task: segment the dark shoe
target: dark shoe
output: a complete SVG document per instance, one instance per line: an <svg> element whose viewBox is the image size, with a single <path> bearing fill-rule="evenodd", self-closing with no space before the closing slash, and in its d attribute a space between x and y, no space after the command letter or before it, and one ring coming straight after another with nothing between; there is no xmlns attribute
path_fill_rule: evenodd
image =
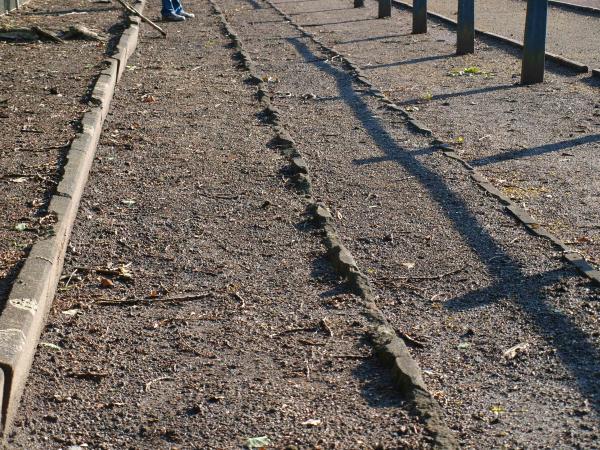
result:
<svg viewBox="0 0 600 450"><path fill-rule="evenodd" d="M185 21L185 17L182 15L171 13L172 14L162 15L162 20L165 21L174 22L178 22Z"/></svg>
<svg viewBox="0 0 600 450"><path fill-rule="evenodd" d="M195 17L195 14L186 12L184 11L182 11L178 14L186 18L190 18L190 19Z"/></svg>

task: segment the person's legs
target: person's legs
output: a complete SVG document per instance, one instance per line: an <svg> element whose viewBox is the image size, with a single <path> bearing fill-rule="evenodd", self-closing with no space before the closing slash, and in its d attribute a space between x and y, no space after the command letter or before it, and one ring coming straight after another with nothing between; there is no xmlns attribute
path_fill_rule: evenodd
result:
<svg viewBox="0 0 600 450"><path fill-rule="evenodd" d="M178 21L185 20L185 18L179 14L182 10L181 4L179 0L162 0L162 8L161 12L163 19L173 21Z"/></svg>
<svg viewBox="0 0 600 450"><path fill-rule="evenodd" d="M163 16L167 16L171 14L175 14L175 11L172 2L172 0L162 0L162 8L161 13Z"/></svg>
<svg viewBox="0 0 600 450"><path fill-rule="evenodd" d="M169 0L171 1L174 12L174 13L180 15L183 10L182 4L181 4L180 0Z"/></svg>

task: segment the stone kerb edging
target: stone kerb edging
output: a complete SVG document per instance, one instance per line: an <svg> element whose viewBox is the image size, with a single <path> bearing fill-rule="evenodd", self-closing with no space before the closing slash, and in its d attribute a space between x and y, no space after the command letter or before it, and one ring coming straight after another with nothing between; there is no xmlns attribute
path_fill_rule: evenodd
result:
<svg viewBox="0 0 600 450"><path fill-rule="evenodd" d="M39 239L33 246L11 290L5 306L0 315L0 379L2 396L1 417L1 435L6 436L12 425L32 362L36 347L56 291L61 273L67 246L83 192L94 157L99 139L119 75L123 70L129 57L136 47L139 30L139 19L132 17L129 26L120 39L114 55L105 59L105 68L98 77L91 95L90 110L85 113L81 121L82 130L74 139L67 153L67 160L61 180L49 203L48 215L55 218L50 237ZM141 12L146 4L143 0L134 6Z"/></svg>
<svg viewBox="0 0 600 450"><path fill-rule="evenodd" d="M586 73L589 71L589 67L582 63L548 52L545 53L547 59L559 65L570 69L578 73ZM497 40L516 48L523 49L523 43L498 34L480 29L476 27L475 30L476 34ZM456 21L441 14L428 10L426 14L442 22L455 26L458 25ZM399 0L391 0L393 5L399 8L406 9L412 9L412 4Z"/></svg>
<svg viewBox="0 0 600 450"><path fill-rule="evenodd" d="M548 0L549 5L565 10L578 12L587 14L600 15L600 8L576 4L567 2L552 0Z"/></svg>
<svg viewBox="0 0 600 450"><path fill-rule="evenodd" d="M457 449L458 445L453 435L444 422L442 408L428 391L417 363L412 357L405 343L397 335L375 303L376 296L367 277L361 272L349 250L345 247L337 233L332 216L326 206L316 201L312 196L312 187L308 164L297 148L291 136L282 124L280 111L272 104L263 80L259 75L252 60L236 32L232 29L223 12L214 0L208 0L219 18L227 34L232 39L240 58L250 77L257 86L257 99L264 108L263 112L266 119L272 126L276 137L270 142L288 159L292 182L299 193L304 194L308 212L318 227L322 230L323 240L330 261L335 270L346 279L351 289L362 299L363 313L369 323L368 334L375 353L386 366L390 368L397 388L409 399L432 439L432 447L438 449ZM289 17L268 0L265 1L269 5L291 23L298 28Z"/></svg>
<svg viewBox="0 0 600 450"><path fill-rule="evenodd" d="M595 285L600 285L600 272L579 253L575 251L557 236L551 233L543 227L526 211L495 187L491 182L459 155L451 144L435 137L431 130L418 121L409 113L396 104L370 82L358 65L348 57L329 47L314 34L294 22L293 18L280 9L269 0L264 0L269 4L300 31L320 46L324 52L341 59L354 74L356 79L367 87L373 96L377 97L388 110L396 112L405 120L408 127L418 133L432 137L432 145L446 156L458 162L469 171L472 181L481 189L498 200L505 206L506 211L512 215L532 234L549 240L562 254L564 259L577 269ZM596 71L598 76L600 77L600 71Z"/></svg>

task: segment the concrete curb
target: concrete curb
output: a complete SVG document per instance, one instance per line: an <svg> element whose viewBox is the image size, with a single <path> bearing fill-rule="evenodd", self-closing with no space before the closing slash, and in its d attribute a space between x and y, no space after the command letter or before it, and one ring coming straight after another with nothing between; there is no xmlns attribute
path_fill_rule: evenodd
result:
<svg viewBox="0 0 600 450"><path fill-rule="evenodd" d="M589 71L589 67L584 64L552 53L546 52L546 58L554 63L572 70L578 73L586 73ZM523 50L523 43L500 35L477 28L475 28L475 32L479 35L498 40L504 43ZM458 25L456 21L443 15L431 11L427 11L428 16L432 17L442 22L455 26ZM395 7L405 9L412 9L412 5L400 0L392 0L392 3Z"/></svg>
<svg viewBox="0 0 600 450"><path fill-rule="evenodd" d="M363 313L369 324L368 334L376 355L391 369L396 385L400 392L410 399L415 410L422 420L433 441L432 447L438 449L456 449L458 445L452 433L444 423L441 407L428 391L419 368L405 344L396 334L375 303L376 297L368 279L359 269L351 253L344 245L338 235L331 214L326 206L316 201L311 195L312 189L308 164L297 148L291 136L281 124L281 113L272 103L267 90L252 61L234 30L230 26L220 8L213 0L208 0L220 19L223 27L234 43L244 65L258 85L257 98L264 107L264 115L273 127L276 135L271 144L282 152L289 162L288 172L297 191L305 196L307 204L307 211L323 233L323 240L329 260L337 272L346 279L350 287L363 301ZM300 29L289 17L268 0L265 1L269 5L293 25Z"/></svg>
<svg viewBox="0 0 600 450"><path fill-rule="evenodd" d="M350 70L354 72L356 80L368 87L370 92L382 102L388 110L398 113L406 122L408 127L416 132L433 138L432 144L447 157L456 160L468 170L474 183L487 193L500 201L505 207L506 211L512 215L532 234L548 240L562 252L564 259L577 269L595 285L600 285L600 272L581 255L569 247L556 236L545 229L527 212L496 188L479 172L465 160L460 157L451 144L434 137L432 131L417 121L407 112L397 105L372 84L364 75L361 69L352 60L327 46L319 40L314 38L312 33L299 26L295 25L300 31L318 43L327 54L343 59ZM276 5L271 5L287 20L295 24L292 18L279 9ZM270 4L272 0L264 0ZM392 0L393 2L402 3L397 0Z"/></svg>
<svg viewBox="0 0 600 450"><path fill-rule="evenodd" d="M1 415L2 434L6 437L12 425L46 318L54 297L62 269L66 249L103 126L119 75L124 69L127 59L136 47L139 28L139 21L132 17L130 26L122 35L114 55L105 59L105 68L100 74L91 95L90 109L81 120L82 130L74 139L67 154L67 160L62 178L49 203L48 213L56 218L50 237L38 240L33 246L12 288L0 317L0 379L3 393ZM135 6L140 12L145 7L145 0Z"/></svg>
<svg viewBox="0 0 600 450"><path fill-rule="evenodd" d="M600 9L598 8L587 6L564 2L553 0L548 0L549 5L553 6L557 8L566 10L571 11L579 12L596 15L600 15Z"/></svg>

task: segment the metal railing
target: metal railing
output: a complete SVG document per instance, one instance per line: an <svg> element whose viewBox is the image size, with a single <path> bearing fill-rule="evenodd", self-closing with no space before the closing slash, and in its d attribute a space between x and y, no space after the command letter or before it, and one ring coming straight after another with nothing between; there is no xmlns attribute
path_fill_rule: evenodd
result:
<svg viewBox="0 0 600 450"><path fill-rule="evenodd" d="M548 0L527 0L526 22L524 36L521 78L522 84L532 84L542 82L544 78L546 37L547 31ZM474 53L475 31L475 0L458 0L457 29L457 54ZM413 0L412 11L412 33L417 34L427 33L427 0ZM392 0L378 0L379 4L378 13L379 18L391 17ZM364 7L364 0L354 0L354 7Z"/></svg>

